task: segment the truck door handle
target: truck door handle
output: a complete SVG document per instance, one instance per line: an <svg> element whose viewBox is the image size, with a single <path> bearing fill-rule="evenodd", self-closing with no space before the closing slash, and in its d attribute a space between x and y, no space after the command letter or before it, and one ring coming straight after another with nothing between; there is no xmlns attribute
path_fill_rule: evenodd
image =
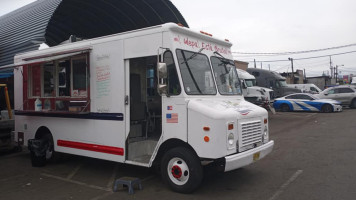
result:
<svg viewBox="0 0 356 200"><path fill-rule="evenodd" d="M125 105L129 105L129 96L127 95L126 94L125 98L124 102L125 100Z"/></svg>

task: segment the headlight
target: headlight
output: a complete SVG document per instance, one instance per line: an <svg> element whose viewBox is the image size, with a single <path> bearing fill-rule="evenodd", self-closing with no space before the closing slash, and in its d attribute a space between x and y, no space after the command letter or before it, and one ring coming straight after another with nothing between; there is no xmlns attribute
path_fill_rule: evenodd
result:
<svg viewBox="0 0 356 200"><path fill-rule="evenodd" d="M228 143L231 147L234 143L234 134L232 133L231 132L228 136Z"/></svg>
<svg viewBox="0 0 356 200"><path fill-rule="evenodd" d="M266 125L264 129L263 138L262 137L263 141L264 142L268 142L268 129Z"/></svg>

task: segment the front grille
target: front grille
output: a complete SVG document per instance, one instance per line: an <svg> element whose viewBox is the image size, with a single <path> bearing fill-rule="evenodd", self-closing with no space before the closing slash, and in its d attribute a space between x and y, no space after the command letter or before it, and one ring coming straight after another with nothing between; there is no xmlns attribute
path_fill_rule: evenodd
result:
<svg viewBox="0 0 356 200"><path fill-rule="evenodd" d="M262 124L261 120L254 120L256 121L252 121L240 124L241 128L241 137L239 147L240 145L240 152L243 151L253 148L262 144Z"/></svg>

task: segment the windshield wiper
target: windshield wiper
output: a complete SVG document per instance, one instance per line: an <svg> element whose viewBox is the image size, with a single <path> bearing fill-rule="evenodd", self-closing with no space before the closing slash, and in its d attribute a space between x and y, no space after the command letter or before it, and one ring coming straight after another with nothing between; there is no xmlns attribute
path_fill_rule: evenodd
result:
<svg viewBox="0 0 356 200"><path fill-rule="evenodd" d="M186 60L185 55L183 51L182 53L182 57L183 57L185 61L180 64L186 63L186 66L188 70L189 74L190 75L193 82L196 88L201 95L202 93L198 85L192 72L188 63L186 62L190 59L192 59L192 56L197 55L197 53L194 54L187 59ZM200 49L199 53L203 50L201 49Z"/></svg>
<svg viewBox="0 0 356 200"><path fill-rule="evenodd" d="M205 49L203 48L202 48L197 52L196 52L188 58L187 59L183 59L185 60L180 64L188 63L187 62L195 57Z"/></svg>
<svg viewBox="0 0 356 200"><path fill-rule="evenodd" d="M223 65L225 70L225 73L221 75L225 75L229 73L228 68L227 70L227 65L231 65L230 61L223 56L219 53L216 51L212 53L214 53L215 54L221 57L222 58L216 57L217 58L221 61L221 62L222 63L217 65L219 66Z"/></svg>

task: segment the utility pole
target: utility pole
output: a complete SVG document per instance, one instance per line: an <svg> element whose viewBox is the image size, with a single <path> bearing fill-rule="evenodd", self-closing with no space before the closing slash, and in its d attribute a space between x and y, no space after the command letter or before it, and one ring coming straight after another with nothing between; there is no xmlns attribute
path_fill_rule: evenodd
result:
<svg viewBox="0 0 356 200"><path fill-rule="evenodd" d="M254 58L254 68L256 68L256 60Z"/></svg>
<svg viewBox="0 0 356 200"><path fill-rule="evenodd" d="M331 56L329 56L330 58L330 73L331 71L330 77L333 78L333 70L332 63Z"/></svg>
<svg viewBox="0 0 356 200"><path fill-rule="evenodd" d="M262 68L262 61L261 63L261 70Z"/></svg>
<svg viewBox="0 0 356 200"><path fill-rule="evenodd" d="M303 83L307 82L306 81L306 72L304 67L304 72Z"/></svg>
<svg viewBox="0 0 356 200"><path fill-rule="evenodd" d="M294 84L294 75L293 62L293 58L289 58L287 59L291 61L292 74L291 79L292 77L292 83L290 84Z"/></svg>

